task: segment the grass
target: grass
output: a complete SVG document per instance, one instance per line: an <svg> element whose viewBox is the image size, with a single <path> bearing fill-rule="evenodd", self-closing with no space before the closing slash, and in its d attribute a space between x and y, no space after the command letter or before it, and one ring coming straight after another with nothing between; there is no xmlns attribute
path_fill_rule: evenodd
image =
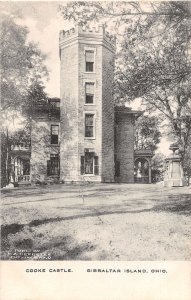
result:
<svg viewBox="0 0 191 300"><path fill-rule="evenodd" d="M190 187L168 189L153 185L98 184L89 184L84 186L72 185L58 185L34 188L29 188L24 190L18 189L3 192L1 244L2 260L24 260L28 259L39 260L49 259L54 260L191 260L191 255L189 250L191 229L190 223L191 205Z"/></svg>

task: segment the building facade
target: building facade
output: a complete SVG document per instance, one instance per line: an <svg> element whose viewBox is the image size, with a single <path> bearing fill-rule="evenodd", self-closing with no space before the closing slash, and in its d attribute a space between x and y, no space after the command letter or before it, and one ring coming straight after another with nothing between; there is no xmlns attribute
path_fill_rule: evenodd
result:
<svg viewBox="0 0 191 300"><path fill-rule="evenodd" d="M135 177L134 126L135 120L142 112L132 110L124 106L115 106L114 101L113 92L115 53L116 46L115 39L106 32L104 27L100 26L96 29L84 29L78 25L76 27L68 31L61 31L59 43L60 59L60 99L55 98L51 99L46 103L40 104L34 109L35 113L32 121L31 140L30 177L32 182L44 181L75 182L83 181L100 182L113 182L134 183Z"/></svg>
<svg viewBox="0 0 191 300"><path fill-rule="evenodd" d="M114 67L115 41L105 32L103 27L99 25L98 30L94 29L90 30L77 26L73 29L66 32L60 32L60 61L61 67L60 80L61 116L60 129L61 135L60 156L60 178L67 181L77 181L82 180L82 176L91 177L91 180L96 181L114 182L114 101L112 93L112 88L114 77Z"/></svg>
<svg viewBox="0 0 191 300"><path fill-rule="evenodd" d="M31 180L32 182L41 181L52 179L59 180L60 176L60 99L56 98L52 98L46 103L40 104L34 108L34 112L32 121L31 136L31 153L30 168Z"/></svg>

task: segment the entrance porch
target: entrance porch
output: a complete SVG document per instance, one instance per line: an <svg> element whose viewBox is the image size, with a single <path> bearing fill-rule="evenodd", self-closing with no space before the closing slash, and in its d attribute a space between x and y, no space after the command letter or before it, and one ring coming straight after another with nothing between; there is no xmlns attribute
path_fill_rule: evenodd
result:
<svg viewBox="0 0 191 300"><path fill-rule="evenodd" d="M29 146L14 145L11 150L11 169L10 182L14 184L14 185L21 184L30 184L31 180L30 171L30 162L31 150Z"/></svg>
<svg viewBox="0 0 191 300"><path fill-rule="evenodd" d="M142 149L140 150L135 150L134 157L134 182L137 183L144 183L146 184L151 183L151 160L153 156L154 155L152 151L147 149Z"/></svg>

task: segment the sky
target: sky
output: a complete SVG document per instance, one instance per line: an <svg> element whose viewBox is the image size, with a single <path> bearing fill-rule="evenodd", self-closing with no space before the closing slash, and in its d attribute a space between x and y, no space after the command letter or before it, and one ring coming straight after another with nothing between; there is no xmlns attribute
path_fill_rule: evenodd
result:
<svg viewBox="0 0 191 300"><path fill-rule="evenodd" d="M59 97L60 89L60 83L59 72L60 68L59 61L59 31L63 29L67 30L73 26L73 24L65 21L58 11L58 9L60 2L51 2L48 1L44 2L0 2L1 11L10 12L19 12L22 16L22 20L17 21L19 24L27 26L29 30L28 41L33 41L38 43L39 47L43 53L47 54L46 64L48 68L49 72L49 80L46 84L46 91L50 97Z"/></svg>
<svg viewBox="0 0 191 300"><path fill-rule="evenodd" d="M66 2L49 1L39 2L38 1L34 2L25 1L17 2L12 2L0 2L0 11L7 13L18 12L22 15L22 19L17 22L28 27L29 31L28 40L36 42L43 53L47 54L46 64L49 71L49 80L46 84L46 91L50 97L60 97L60 71L59 48L59 30L66 30L74 26L74 24L64 20L58 10L60 4L64 5ZM167 155L170 153L168 148L170 143L165 137L163 137L160 144L158 152L161 152ZM133 109L137 109L139 105L139 102L135 102L132 106Z"/></svg>

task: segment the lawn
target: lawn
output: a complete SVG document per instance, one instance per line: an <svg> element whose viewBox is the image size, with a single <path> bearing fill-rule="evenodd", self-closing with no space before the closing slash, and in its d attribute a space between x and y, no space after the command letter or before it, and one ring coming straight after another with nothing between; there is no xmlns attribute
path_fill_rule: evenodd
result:
<svg viewBox="0 0 191 300"><path fill-rule="evenodd" d="M122 260L126 261L135 260L191 260L190 242L191 230L190 222L191 206L191 187L173 188L164 188L158 185L99 184L71 185L62 185L52 185L41 187L31 187L23 189L18 188L2 191L2 230L1 245L2 259L7 260L83 260Z"/></svg>

